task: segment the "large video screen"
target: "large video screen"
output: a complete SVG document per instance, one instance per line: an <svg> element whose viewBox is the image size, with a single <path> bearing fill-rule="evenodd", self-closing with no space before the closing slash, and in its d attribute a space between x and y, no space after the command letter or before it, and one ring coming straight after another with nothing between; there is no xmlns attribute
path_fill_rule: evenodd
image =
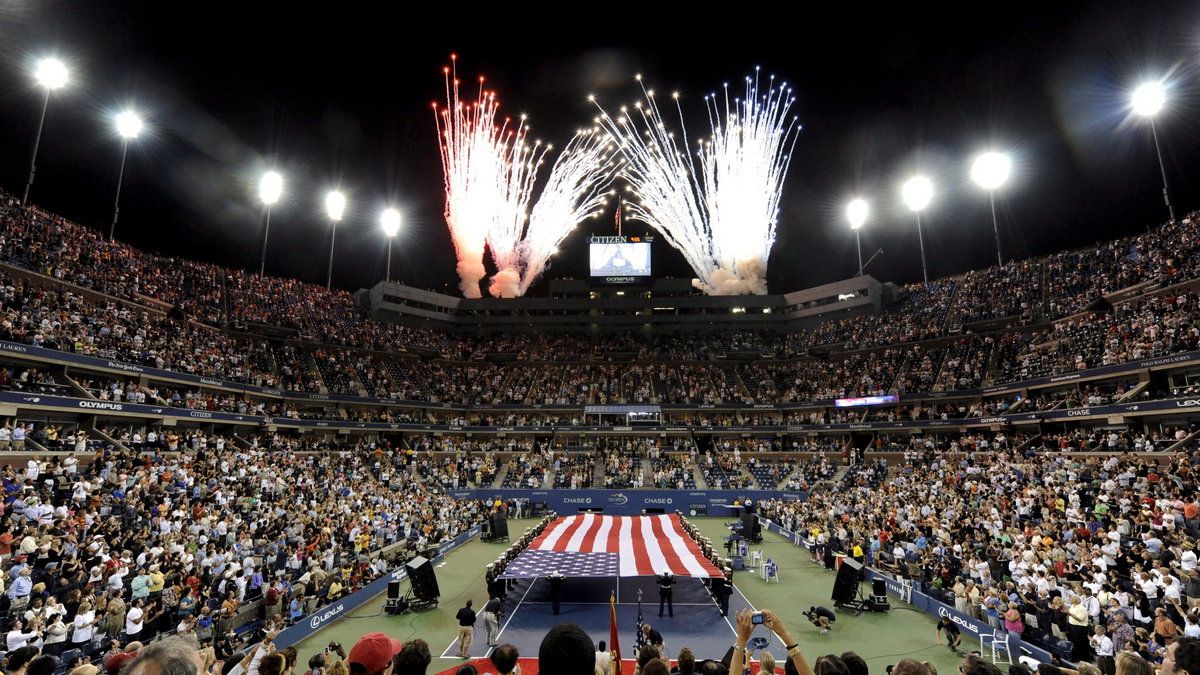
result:
<svg viewBox="0 0 1200 675"><path fill-rule="evenodd" d="M651 242L638 242L634 243L590 243L590 273L592 277L631 276L642 277L651 275Z"/></svg>

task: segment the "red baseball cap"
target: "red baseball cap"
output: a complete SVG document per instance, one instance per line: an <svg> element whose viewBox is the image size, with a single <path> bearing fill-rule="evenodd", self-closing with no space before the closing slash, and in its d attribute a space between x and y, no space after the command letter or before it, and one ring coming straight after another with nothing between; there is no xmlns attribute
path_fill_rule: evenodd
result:
<svg viewBox="0 0 1200 675"><path fill-rule="evenodd" d="M401 651L403 644L381 632L366 634L357 641L351 650L347 659L350 664L360 664L368 675L382 672L387 668L393 657Z"/></svg>

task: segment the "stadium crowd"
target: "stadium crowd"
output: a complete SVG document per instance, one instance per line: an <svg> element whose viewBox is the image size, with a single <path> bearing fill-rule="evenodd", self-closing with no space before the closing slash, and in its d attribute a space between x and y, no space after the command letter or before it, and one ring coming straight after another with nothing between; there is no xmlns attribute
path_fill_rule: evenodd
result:
<svg viewBox="0 0 1200 675"><path fill-rule="evenodd" d="M1195 445L1171 457L1149 459L1124 450L1073 457L1032 449L1018 454L1009 438L963 438L954 446L938 447L914 438L897 466L876 459L847 473L837 490L816 492L805 502L764 501L757 506L762 514L787 529L805 534L816 563L831 564L834 551L854 556L913 580L929 595L944 595L950 604L1019 638L1050 645L1052 636L1070 640L1072 661L1095 659L1094 636L1104 634L1117 641L1115 650L1138 653L1152 663L1161 664L1166 648L1177 635L1200 636L1200 573L1197 569L1196 540L1200 533L1200 506L1194 484L1200 451Z"/></svg>
<svg viewBox="0 0 1200 675"><path fill-rule="evenodd" d="M857 395L962 390L1196 349L1200 342L1195 298L1186 290L1152 293L1200 277L1195 224L1191 218L1124 239L905 288L900 300L880 313L849 317L789 333L742 331L706 336L560 333L471 336L383 323L362 315L346 292L199 263L160 258L102 238L91 230L4 196L0 216L0 259L46 275L55 281L35 281L0 273L0 339L288 391L432 402L585 404L632 403L745 404L810 401ZM1098 298L1133 286L1152 294L1120 301L1111 311L1094 309ZM263 323L294 330L298 339L279 344L250 332ZM1005 320L1000 333L978 336L969 327L992 320ZM721 361L733 352L763 356L749 365ZM118 300L94 296L56 282L104 293ZM241 406L227 399L219 409Z"/></svg>
<svg viewBox="0 0 1200 675"><path fill-rule="evenodd" d="M879 313L847 317L789 333L735 330L706 336L578 333L468 335L384 323L365 316L345 291L141 252L4 194L0 198L0 260L28 271L0 269L0 340L277 390L409 401L491 404L678 403L696 405L802 402L887 393L953 392L1194 350L1200 347L1200 308L1190 283L1200 278L1200 240L1192 217L1132 237L904 288L899 299ZM19 422L0 429L0 447L24 450L26 439L66 453L0 469L0 619L7 641L5 672L47 675L94 659L133 672L186 655L206 671L237 659L226 634L252 623L267 637L246 660L250 675L292 672L298 655L270 648L276 629L393 568L395 560L446 542L480 522L494 505L451 499L445 491L503 480L505 486L577 489L594 485L691 489L698 474L711 487L808 489L833 482L838 442L814 438L790 448L813 456L778 460L750 454L789 449L776 441L721 440L703 453L694 443L665 448L652 439L601 438L573 449L514 439L410 438L402 449L381 443L329 444L276 434L238 438L207 430L112 429L113 445L82 430ZM982 620L1030 640L1068 639L1074 660L1094 659L1110 675L1109 656L1133 654L1167 674L1199 672L1200 583L1195 550L1200 518L1194 485L1200 452L1193 444L1175 456L1147 459L1128 452L1157 450L1189 436L1182 428L1172 433L1070 431L1037 439L964 435L880 440L876 449L902 453L902 462L855 461L830 489L816 490L807 502L760 502L763 515L809 537L816 563L840 549L905 576ZM341 414L359 420L417 420L454 424L582 424L577 412L411 412L379 407L302 406L273 398L106 376L79 378L0 364L0 387L116 401L299 419ZM1021 399L1008 395L975 402L940 401L853 412L832 409L782 413L679 412L679 423L820 424L899 419L947 419L1097 405L1125 399L1136 383L1089 384ZM349 675L425 672L429 646L364 636L344 660ZM598 647L576 627L557 626L545 638L542 667L589 673ZM866 674L851 657L821 657L814 666L796 653L786 663L802 675ZM654 675L668 667L654 651L639 655L639 672ZM696 672L737 671L748 661L735 650L732 662ZM968 662L963 675L990 675L986 663ZM263 327L292 331L289 340L269 339ZM323 660L309 668L334 675L338 662ZM1142 389L1140 399L1181 393ZM752 628L738 616L741 646ZM899 663L894 675L925 675ZM492 661L503 670L507 652L498 649ZM781 619L768 626L788 642ZM1095 450L1084 459L1060 450Z"/></svg>

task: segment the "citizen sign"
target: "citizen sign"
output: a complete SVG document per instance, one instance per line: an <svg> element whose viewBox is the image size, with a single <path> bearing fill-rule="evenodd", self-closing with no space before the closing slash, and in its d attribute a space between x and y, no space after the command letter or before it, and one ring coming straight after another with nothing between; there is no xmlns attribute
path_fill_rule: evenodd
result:
<svg viewBox="0 0 1200 675"><path fill-rule="evenodd" d="M310 628L316 629L324 623L344 612L344 604L339 604L335 606L328 608L325 612L313 615L310 619Z"/></svg>

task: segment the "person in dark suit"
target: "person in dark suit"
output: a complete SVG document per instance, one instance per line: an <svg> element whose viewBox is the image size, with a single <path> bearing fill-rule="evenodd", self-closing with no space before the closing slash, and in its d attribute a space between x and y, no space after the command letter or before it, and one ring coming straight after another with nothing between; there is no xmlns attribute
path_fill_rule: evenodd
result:
<svg viewBox="0 0 1200 675"><path fill-rule="evenodd" d="M550 591L553 613L555 615L559 615L560 611L560 605L561 587L566 578L561 572L557 571L546 579L550 585Z"/></svg>
<svg viewBox="0 0 1200 675"><path fill-rule="evenodd" d="M732 570L725 570L725 576L714 578L712 582L713 593L720 608L722 616L728 616L729 602L733 591Z"/></svg>
<svg viewBox="0 0 1200 675"><path fill-rule="evenodd" d="M673 586L676 582L675 578L669 571L665 571L657 577L657 585L659 586L660 598L659 618L663 616L664 604L668 611L670 617L673 617Z"/></svg>

